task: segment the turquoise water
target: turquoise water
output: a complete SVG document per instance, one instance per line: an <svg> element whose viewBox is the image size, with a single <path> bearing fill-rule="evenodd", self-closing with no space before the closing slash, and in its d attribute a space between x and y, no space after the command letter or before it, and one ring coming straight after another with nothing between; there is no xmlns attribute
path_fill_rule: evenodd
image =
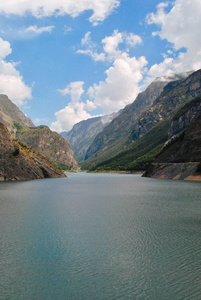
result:
<svg viewBox="0 0 201 300"><path fill-rule="evenodd" d="M67 179L51 179L23 182L12 182L0 183L0 274L1 278L0 299L108 299L172 299L201 299L201 183L164 180L158 180L142 178L138 175L98 174L79 174L69 174Z"/></svg>

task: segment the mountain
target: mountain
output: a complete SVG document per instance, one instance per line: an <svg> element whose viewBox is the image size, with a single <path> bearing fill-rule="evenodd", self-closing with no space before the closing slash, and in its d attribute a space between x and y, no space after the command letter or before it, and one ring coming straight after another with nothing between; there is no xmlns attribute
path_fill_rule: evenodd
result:
<svg viewBox="0 0 201 300"><path fill-rule="evenodd" d="M15 123L16 128L17 126L16 138L18 141L24 144L43 155L45 157L55 165L60 168L64 170L78 170L79 168L72 149L68 143L57 133L50 130L48 126L41 125L41 126L29 128L18 123Z"/></svg>
<svg viewBox="0 0 201 300"><path fill-rule="evenodd" d="M44 156L58 167L64 170L68 170L70 169L75 170L79 169L77 162L74 155L73 151L70 146L60 135L55 132L52 132L47 126L43 126L35 127L30 118L27 118L19 108L5 95L0 95L0 120L8 129L13 137L24 144L38 152Z"/></svg>
<svg viewBox="0 0 201 300"><path fill-rule="evenodd" d="M129 132L125 137L123 142L118 145L116 141L116 156L115 154L114 147L106 146L91 156L83 165L83 167L91 169L98 169L103 170L107 169L116 170L133 170L146 169L149 163L153 161L157 153L162 149L163 145L168 138L168 132L173 116L177 111L179 109L187 103L191 101L195 96L201 94L201 70L193 73L185 79L180 80L168 83L158 98L154 101L152 105L136 118L135 123L130 127ZM118 128L116 134L118 135ZM106 127L104 131L108 128Z"/></svg>
<svg viewBox="0 0 201 300"><path fill-rule="evenodd" d="M139 116L148 108L152 105L155 99L159 96L167 82L161 81L156 81L151 83L149 87L143 92L138 95L136 99L132 104L128 105L122 110L121 114L114 119L109 125L105 127L105 129L98 134L89 148L86 154L86 160L92 156L92 155L97 154L96 158L103 155L108 158L109 158L121 151L126 144L126 140L129 134L129 131L135 123Z"/></svg>
<svg viewBox="0 0 201 300"><path fill-rule="evenodd" d="M163 90L166 85L173 79L179 79L184 78L190 73L185 73L183 74L173 75L169 77L158 78L148 86L146 90L138 95L135 101L131 104L127 106L123 109L121 114L110 123L103 131L98 134L89 148L86 155L86 161L82 165L82 169L87 169L94 168L98 164L103 162L117 155L129 147L132 142L130 139L130 134L135 126L140 117L148 108L152 106L155 100L159 97Z"/></svg>
<svg viewBox="0 0 201 300"><path fill-rule="evenodd" d="M144 174L144 177L160 178L167 179L174 179L197 180L201 180L201 108L198 116L189 126L185 131L173 139L169 141L153 163ZM201 96L200 98L200 108L201 106Z"/></svg>
<svg viewBox="0 0 201 300"><path fill-rule="evenodd" d="M80 161L84 160L87 151L90 145L93 141L96 135L106 127L120 112L119 113L115 113L108 115L100 117L96 117L85 120L78 123L74 125L71 131L67 132L62 132L62 136L71 146L75 154L76 160Z"/></svg>
<svg viewBox="0 0 201 300"><path fill-rule="evenodd" d="M35 127L35 126L31 120L30 118L26 117L22 111L5 95L0 94L0 122L1 122L8 128L14 138L16 133L16 129L14 123L14 122L18 122L29 127Z"/></svg>
<svg viewBox="0 0 201 300"><path fill-rule="evenodd" d="M61 170L58 169L42 156L26 146L19 143L13 139L8 130L3 123L0 123L0 181L17 180L26 180L47 178L51 178L66 177Z"/></svg>

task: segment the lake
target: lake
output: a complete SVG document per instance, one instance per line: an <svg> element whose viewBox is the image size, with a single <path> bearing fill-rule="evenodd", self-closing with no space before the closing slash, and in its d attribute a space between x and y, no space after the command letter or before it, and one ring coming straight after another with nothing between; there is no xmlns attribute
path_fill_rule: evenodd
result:
<svg viewBox="0 0 201 300"><path fill-rule="evenodd" d="M88 300L95 299L160 299L201 299L201 183L143 178L137 175L69 173L68 178L58 179L50 179L20 182L0 182L0 231L1 235L0 254L0 274L1 278L0 299L84 299Z"/></svg>

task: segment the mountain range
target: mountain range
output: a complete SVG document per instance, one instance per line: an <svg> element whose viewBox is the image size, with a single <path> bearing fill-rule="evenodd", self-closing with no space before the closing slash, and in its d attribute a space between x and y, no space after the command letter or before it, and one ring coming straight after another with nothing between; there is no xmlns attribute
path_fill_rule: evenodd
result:
<svg viewBox="0 0 201 300"><path fill-rule="evenodd" d="M92 171L133 171L146 170L163 148L165 143L173 136L186 130L191 124L200 114L200 98L198 97L201 93L201 70L197 70L199 71L186 73L176 77L157 79L153 82L148 87L144 92L140 93L134 102L126 107L106 126L96 136L86 152L85 161L81 163L82 168ZM183 112L190 107L187 113ZM177 118L180 114L179 120L179 124Z"/></svg>
<svg viewBox="0 0 201 300"><path fill-rule="evenodd" d="M49 127L43 125L36 127L6 95L0 95L0 133L1 137L0 152L0 180L18 180L65 176L58 168L65 170L80 170L77 161L79 161L82 169L92 171L124 171L129 172L146 171L143 176L161 178L188 179L201 179L201 139L201 69L199 71L180 74L169 77L158 78L149 85L146 90L138 95L135 101L120 111L107 116L96 117L76 123L70 132L62 132L62 136L55 132L51 131Z"/></svg>

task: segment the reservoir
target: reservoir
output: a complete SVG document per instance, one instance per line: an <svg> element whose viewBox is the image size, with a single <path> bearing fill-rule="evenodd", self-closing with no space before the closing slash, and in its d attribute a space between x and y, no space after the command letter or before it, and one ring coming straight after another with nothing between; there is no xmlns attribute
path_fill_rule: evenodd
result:
<svg viewBox="0 0 201 300"><path fill-rule="evenodd" d="M79 300L104 299L108 300L115 299L151 299L156 300L171 299L201 299L200 285L201 281L201 183L143 178L138 175L69 173L68 178L56 179L49 179L19 182L0 182L0 299L71 299Z"/></svg>

